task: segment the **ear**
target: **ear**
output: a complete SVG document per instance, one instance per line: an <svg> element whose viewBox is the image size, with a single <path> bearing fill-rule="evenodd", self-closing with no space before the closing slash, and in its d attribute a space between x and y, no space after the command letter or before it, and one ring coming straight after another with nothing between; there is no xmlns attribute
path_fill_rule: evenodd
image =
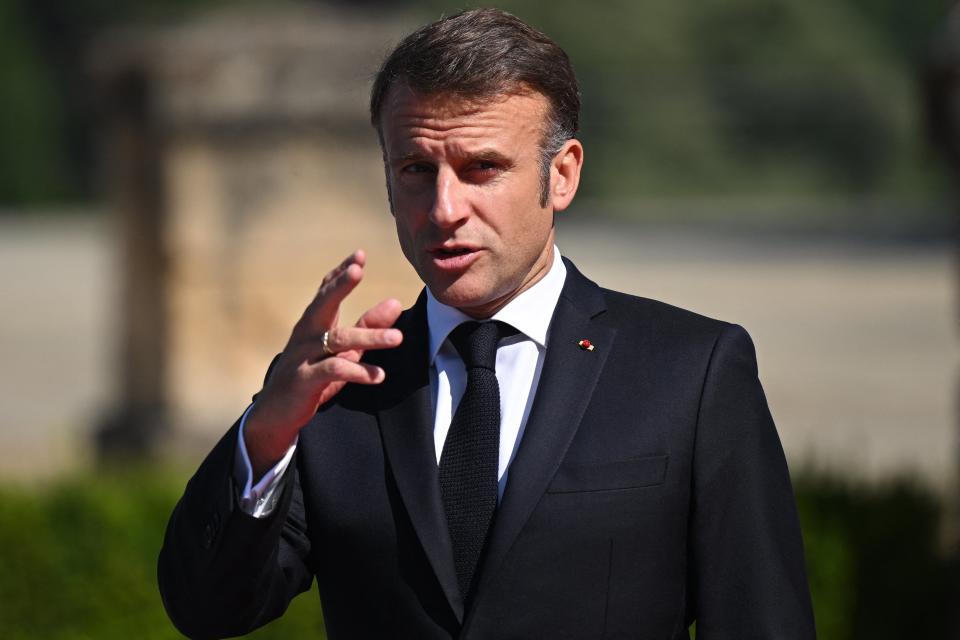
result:
<svg viewBox="0 0 960 640"><path fill-rule="evenodd" d="M550 202L555 212L563 211L570 205L576 193L579 183L584 154L583 146L577 139L569 139L554 157L551 166Z"/></svg>

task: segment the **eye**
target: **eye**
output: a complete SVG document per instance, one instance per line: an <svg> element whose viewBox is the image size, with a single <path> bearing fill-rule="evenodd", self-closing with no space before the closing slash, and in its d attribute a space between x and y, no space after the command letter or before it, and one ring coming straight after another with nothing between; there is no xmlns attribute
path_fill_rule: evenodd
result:
<svg viewBox="0 0 960 640"><path fill-rule="evenodd" d="M460 174L461 178L464 182L477 185L484 184L492 184L498 180L504 172L505 168L504 164L496 159L476 159L471 161L462 169Z"/></svg>
<svg viewBox="0 0 960 640"><path fill-rule="evenodd" d="M499 167L495 162L486 160L478 161L473 165L473 170L484 171L493 171L498 169Z"/></svg>
<svg viewBox="0 0 960 640"><path fill-rule="evenodd" d="M436 170L431 165L421 162L416 162L405 165L401 168L401 172L405 174L421 174L432 173Z"/></svg>

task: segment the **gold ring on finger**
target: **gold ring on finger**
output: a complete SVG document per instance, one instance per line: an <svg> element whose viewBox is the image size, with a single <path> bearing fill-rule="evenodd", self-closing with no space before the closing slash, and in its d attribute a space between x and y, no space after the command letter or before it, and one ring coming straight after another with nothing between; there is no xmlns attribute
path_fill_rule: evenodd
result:
<svg viewBox="0 0 960 640"><path fill-rule="evenodd" d="M323 332L321 340L322 344L322 349L324 356L332 356L336 353L330 348L329 341L329 337L330 331L327 330Z"/></svg>

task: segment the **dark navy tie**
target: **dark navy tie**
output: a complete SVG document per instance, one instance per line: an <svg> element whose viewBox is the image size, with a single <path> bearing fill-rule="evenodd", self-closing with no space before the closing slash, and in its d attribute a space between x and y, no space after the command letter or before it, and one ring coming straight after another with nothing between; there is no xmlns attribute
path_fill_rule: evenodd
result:
<svg viewBox="0 0 960 640"><path fill-rule="evenodd" d="M498 497L498 476L500 413L500 396L495 370L497 343L502 338L517 332L504 323L494 322L467 322L458 326L448 337L464 361L467 373L466 389L454 415L443 447L439 468L440 486L453 547L456 572L461 593L466 597L470 590L479 559L490 528Z"/></svg>

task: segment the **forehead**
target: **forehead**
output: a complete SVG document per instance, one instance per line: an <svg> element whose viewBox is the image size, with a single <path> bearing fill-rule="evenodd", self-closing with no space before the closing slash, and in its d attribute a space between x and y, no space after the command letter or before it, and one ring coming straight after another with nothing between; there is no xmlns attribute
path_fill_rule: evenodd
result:
<svg viewBox="0 0 960 640"><path fill-rule="evenodd" d="M538 144L541 137L549 107L547 99L541 94L533 91L519 91L482 98L472 98L442 93L425 95L417 93L402 84L391 89L384 103L381 122L386 150L390 153L398 147L423 144L456 142L468 146L472 143L495 143Z"/></svg>

